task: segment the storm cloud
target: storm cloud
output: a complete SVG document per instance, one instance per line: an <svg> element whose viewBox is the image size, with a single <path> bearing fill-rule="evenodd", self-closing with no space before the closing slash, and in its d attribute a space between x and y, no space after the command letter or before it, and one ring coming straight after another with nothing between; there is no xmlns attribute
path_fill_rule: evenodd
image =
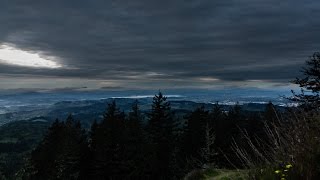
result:
<svg viewBox="0 0 320 180"><path fill-rule="evenodd" d="M44 0L27 1L23 0L0 0L0 44L35 53L43 57L55 57L55 61L63 66L54 69L27 67L0 63L0 85L10 87L10 80L14 79L20 82L24 82L32 79L37 82L32 86L47 86L48 80L55 79L57 88L76 86L87 86L91 88L124 88L207 87L219 86L223 84L241 86L249 83L251 87L262 83L251 83L258 81L273 84L285 84L299 75L299 70L309 56L319 49L320 15L320 2L315 0L268 0L264 1L254 0L226 0L222 1L214 0L199 0L195 1L173 0L137 0L133 1L125 0L114 1L104 0L58 0L54 1ZM27 88L26 83L21 83L22 88Z"/></svg>

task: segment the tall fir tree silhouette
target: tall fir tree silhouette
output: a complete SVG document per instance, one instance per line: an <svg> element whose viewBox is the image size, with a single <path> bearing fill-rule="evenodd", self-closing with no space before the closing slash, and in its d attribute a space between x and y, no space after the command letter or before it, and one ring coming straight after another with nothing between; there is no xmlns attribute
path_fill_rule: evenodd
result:
<svg viewBox="0 0 320 180"><path fill-rule="evenodd" d="M183 148L185 152L186 156L186 160L188 160L190 168L198 168L203 165L202 164L201 153L201 149L205 147L206 134L205 129L206 131L206 125L208 124L209 116L209 111L205 110L204 106L201 106L194 110L190 115L186 117L187 121L186 122L187 124L185 129L184 148Z"/></svg>
<svg viewBox="0 0 320 180"><path fill-rule="evenodd" d="M143 123L143 116L139 108L138 102L137 100L132 104L132 108L130 113L129 114L128 119L126 125L126 155L127 163L126 163L130 171L127 178L146 179L148 176L146 169L147 169L146 165L148 164L148 160L146 155L147 151L147 146L146 135L144 131L142 123Z"/></svg>
<svg viewBox="0 0 320 180"><path fill-rule="evenodd" d="M104 115L104 118L100 124L95 124L92 126L90 147L91 147L92 158L91 163L90 179L122 179L128 172L128 168L125 163L126 163L124 153L125 155L125 138L124 134L125 122L125 114L118 109L114 100L108 106L106 111Z"/></svg>
<svg viewBox="0 0 320 180"><path fill-rule="evenodd" d="M160 92L154 96L153 101L151 112L149 114L149 119L147 127L148 136L151 147L150 167L151 175L153 179L169 179L173 177L171 169L171 162L174 150L175 138L175 134L174 132L176 127L171 109L170 103L168 102L166 97Z"/></svg>

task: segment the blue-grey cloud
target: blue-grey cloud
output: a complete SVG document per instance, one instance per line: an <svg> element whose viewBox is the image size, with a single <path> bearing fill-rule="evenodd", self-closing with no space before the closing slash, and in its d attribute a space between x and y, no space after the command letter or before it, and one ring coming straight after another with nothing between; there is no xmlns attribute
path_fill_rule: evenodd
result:
<svg viewBox="0 0 320 180"><path fill-rule="evenodd" d="M278 82L286 82L299 74L299 69L303 64L307 57L319 48L320 37L318 33L320 29L320 2L313 0L286 0L282 1L274 0L261 1L257 0L227 0L223 1L211 0L186 1L180 0L167 0L161 1L149 0L123 1L95 0L58 0L54 1L44 0L25 1L21 0L1 0L0 5L0 43L9 44L28 51L41 52L41 56L57 56L60 63L69 68L52 69L29 68L0 64L0 74L13 74L19 76L29 76L69 78L79 78L101 80L117 80L121 83L110 87L123 86L124 82L147 85L152 81L152 85L173 84L184 86L188 84L200 85L197 79L205 77L216 78L222 81L233 81L262 80Z"/></svg>

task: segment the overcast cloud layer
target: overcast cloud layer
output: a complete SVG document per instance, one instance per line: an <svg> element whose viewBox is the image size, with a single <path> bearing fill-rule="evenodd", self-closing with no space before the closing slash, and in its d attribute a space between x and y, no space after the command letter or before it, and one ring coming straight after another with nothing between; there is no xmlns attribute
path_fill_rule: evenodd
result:
<svg viewBox="0 0 320 180"><path fill-rule="evenodd" d="M0 44L7 45L46 56L53 57L63 67L54 69L25 67L6 64L0 64L0 88L48 88L81 87L113 89L152 88L192 88L197 87L210 88L230 86L251 87L277 86L282 83L286 85L288 81L299 75L299 70L309 56L319 49L320 41L320 1L314 0L264 0L197 0L193 1L175 0L128 0L124 1L94 0L34 0L30 1L20 0L0 0Z"/></svg>

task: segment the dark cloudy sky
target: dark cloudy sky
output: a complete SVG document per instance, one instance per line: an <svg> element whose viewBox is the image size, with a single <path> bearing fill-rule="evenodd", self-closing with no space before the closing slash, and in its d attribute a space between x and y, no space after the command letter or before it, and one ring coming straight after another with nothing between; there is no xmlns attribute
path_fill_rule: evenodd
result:
<svg viewBox="0 0 320 180"><path fill-rule="evenodd" d="M213 88L246 87L272 88L287 84L299 74L299 69L313 52L319 50L320 40L320 1L314 0L188 0L81 0L0 0L0 89L31 88L76 88L81 87L111 89L141 89L178 88Z"/></svg>

